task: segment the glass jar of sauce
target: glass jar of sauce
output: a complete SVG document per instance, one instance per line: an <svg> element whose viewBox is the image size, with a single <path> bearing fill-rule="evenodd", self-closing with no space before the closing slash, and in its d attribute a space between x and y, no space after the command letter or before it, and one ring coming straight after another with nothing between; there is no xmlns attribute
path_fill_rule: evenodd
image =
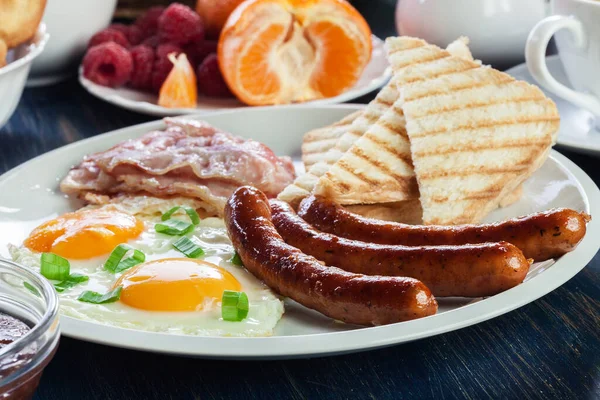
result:
<svg viewBox="0 0 600 400"><path fill-rule="evenodd" d="M30 399L38 386L43 370L53 357L59 343L59 333L58 298L53 285L40 275L17 264L0 258L0 400Z"/></svg>

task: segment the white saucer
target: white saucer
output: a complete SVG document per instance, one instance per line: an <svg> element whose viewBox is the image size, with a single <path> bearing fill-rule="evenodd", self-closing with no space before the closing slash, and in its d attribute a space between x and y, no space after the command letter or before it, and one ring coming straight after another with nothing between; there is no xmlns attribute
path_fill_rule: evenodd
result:
<svg viewBox="0 0 600 400"><path fill-rule="evenodd" d="M541 88L557 105L561 119L559 135L557 141L558 145L565 146L572 150L596 155L600 155L600 121L595 121L595 117L589 112ZM571 87L558 55L553 55L546 58L547 65L551 75L566 86ZM525 63L524 63L505 71L509 74L518 79L537 85L537 83L529 72Z"/></svg>
<svg viewBox="0 0 600 400"><path fill-rule="evenodd" d="M157 95L125 87L112 88L99 85L85 78L81 67L79 73L79 80L82 86L91 94L105 101L120 107L145 114L164 117L186 114L193 114L242 107L248 107L235 98L227 98L223 99L199 96L196 108L167 108L157 105ZM385 53L384 42L372 34L372 53L370 61L363 72L359 80L353 88L335 97L328 98L306 102L301 104L316 106L348 102L380 88L391 78L391 69Z"/></svg>

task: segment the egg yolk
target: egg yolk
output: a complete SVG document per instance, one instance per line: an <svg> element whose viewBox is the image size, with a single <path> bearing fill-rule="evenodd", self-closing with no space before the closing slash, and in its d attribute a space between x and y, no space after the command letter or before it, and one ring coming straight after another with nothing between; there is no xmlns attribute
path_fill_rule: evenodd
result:
<svg viewBox="0 0 600 400"><path fill-rule="evenodd" d="M34 229L24 243L26 247L35 252L51 252L69 259L86 259L110 253L116 246L139 236L144 228L144 223L131 215L112 209L90 209L65 214L55 219L48 221Z"/></svg>
<svg viewBox="0 0 600 400"><path fill-rule="evenodd" d="M125 272L115 283L113 288L122 286L120 301L134 308L155 311L195 311L203 309L205 305L213 299L221 299L224 290L240 291L241 285L233 275L224 269L214 264L200 260L185 258L169 258L143 263Z"/></svg>

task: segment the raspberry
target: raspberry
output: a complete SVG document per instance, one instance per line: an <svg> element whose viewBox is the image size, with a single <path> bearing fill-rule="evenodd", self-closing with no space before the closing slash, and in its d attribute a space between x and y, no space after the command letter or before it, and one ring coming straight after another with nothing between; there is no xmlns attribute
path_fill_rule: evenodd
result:
<svg viewBox="0 0 600 400"><path fill-rule="evenodd" d="M83 60L83 73L86 78L96 83L104 86L115 87L123 85L130 79L133 67L133 62L132 57L128 50L119 44L112 42L105 42L91 48L89 48Z"/></svg>
<svg viewBox="0 0 600 400"><path fill-rule="evenodd" d="M162 40L179 45L185 45L193 42L198 43L204 39L204 25L199 15L190 8L182 4L174 3L167 8L160 17L158 21L158 33Z"/></svg>
<svg viewBox="0 0 600 400"><path fill-rule="evenodd" d="M134 25L130 25L132 26L128 26L128 29L127 38L130 44L130 45L134 46L140 44L144 39L144 37L140 28Z"/></svg>
<svg viewBox="0 0 600 400"><path fill-rule="evenodd" d="M158 30L158 20L160 16L163 12L165 8L160 6L156 6L150 8L143 14L138 17L134 23L141 31L144 38L152 36L156 34Z"/></svg>
<svg viewBox="0 0 600 400"><path fill-rule="evenodd" d="M199 91L207 96L220 97L228 97L232 95L222 76L218 63L217 55L213 53L206 57L197 70L197 79Z"/></svg>
<svg viewBox="0 0 600 400"><path fill-rule="evenodd" d="M125 35L126 36L128 35L129 31L129 26L124 24L118 23L114 23L110 25L109 26L107 29L111 29L119 31Z"/></svg>
<svg viewBox="0 0 600 400"><path fill-rule="evenodd" d="M156 48L160 43L160 39L158 35L154 35L147 38L142 42L143 45L147 45L153 48Z"/></svg>
<svg viewBox="0 0 600 400"><path fill-rule="evenodd" d="M152 76L152 90L158 93L162 85L166 79L173 66L172 62L168 58L168 54L173 53L179 54L183 51L178 46L171 44L161 44L156 48L154 66Z"/></svg>
<svg viewBox="0 0 600 400"><path fill-rule="evenodd" d="M107 28L98 32L92 36L88 44L88 49L100 44L107 42L113 42L122 46L128 48L130 44L125 34L120 31L113 28Z"/></svg>
<svg viewBox="0 0 600 400"><path fill-rule="evenodd" d="M124 34L128 41L131 46L134 46L140 44L144 38L141 31L138 26L132 25L127 25L119 23L114 23L109 26L108 29L118 30L120 32Z"/></svg>
<svg viewBox="0 0 600 400"><path fill-rule="evenodd" d="M152 77L154 62L154 51L151 47L144 45L138 45L129 50L133 61L133 69L129 85L133 88L144 90L152 90Z"/></svg>
<svg viewBox="0 0 600 400"><path fill-rule="evenodd" d="M217 51L217 41L208 40L204 40L199 44L192 43L184 47L183 49L191 63L195 70L208 55Z"/></svg>

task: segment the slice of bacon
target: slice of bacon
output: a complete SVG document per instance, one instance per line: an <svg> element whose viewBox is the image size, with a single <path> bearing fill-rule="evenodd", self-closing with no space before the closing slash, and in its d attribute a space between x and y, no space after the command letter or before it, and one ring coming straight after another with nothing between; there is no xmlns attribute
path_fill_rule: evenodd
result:
<svg viewBox="0 0 600 400"><path fill-rule="evenodd" d="M60 185L61 190L68 194L76 194L82 198L89 193L112 195L127 193L145 193L160 197L176 195L200 199L223 209L226 200L239 186L250 185L258 188L269 196L274 197L296 178L290 157L278 157L265 145L256 141L237 137L213 127L206 122L175 118L166 118L167 130L150 132L138 138L120 143L106 151L89 155L78 165L71 169Z"/></svg>

